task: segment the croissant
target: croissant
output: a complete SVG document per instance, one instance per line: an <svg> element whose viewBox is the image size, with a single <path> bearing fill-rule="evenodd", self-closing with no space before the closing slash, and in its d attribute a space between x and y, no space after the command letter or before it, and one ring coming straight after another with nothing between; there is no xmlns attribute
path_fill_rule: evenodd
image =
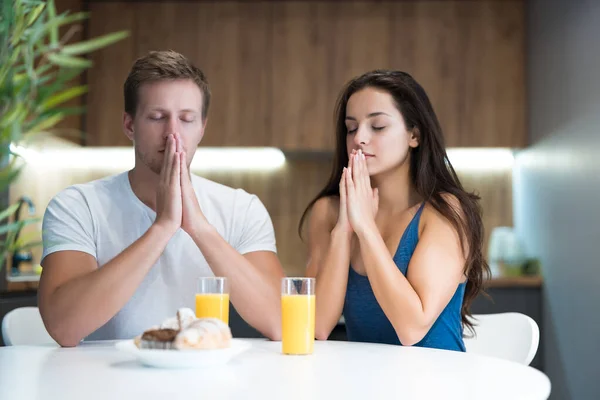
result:
<svg viewBox="0 0 600 400"><path fill-rule="evenodd" d="M180 350L189 349L218 349L227 348L231 346L232 335L229 326L219 319L215 318L202 318L196 320L191 323L184 329L178 333L174 340L173 347Z"/></svg>

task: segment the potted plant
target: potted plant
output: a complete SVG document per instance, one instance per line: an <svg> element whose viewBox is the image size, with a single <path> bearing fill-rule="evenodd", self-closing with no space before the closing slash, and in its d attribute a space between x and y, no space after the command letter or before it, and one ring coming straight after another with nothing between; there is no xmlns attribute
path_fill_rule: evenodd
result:
<svg viewBox="0 0 600 400"><path fill-rule="evenodd" d="M128 31L121 31L82 41L73 42L72 37L81 27L79 23L89 18L89 13L83 12L57 14L54 0L0 0L0 271L8 255L15 251L38 245L39 243L26 243L26 237L17 238L21 228L36 221L32 218L15 221L13 217L21 203L8 205L8 188L17 177L24 163L15 150L21 145L29 142L42 134L55 134L53 128L67 116L84 112L84 107L69 107L64 104L82 95L88 88L73 81L93 64L85 55L114 43L128 36Z"/></svg>

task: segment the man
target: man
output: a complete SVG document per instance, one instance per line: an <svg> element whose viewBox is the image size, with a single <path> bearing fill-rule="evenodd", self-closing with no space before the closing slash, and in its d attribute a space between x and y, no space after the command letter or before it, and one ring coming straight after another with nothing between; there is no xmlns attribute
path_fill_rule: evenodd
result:
<svg viewBox="0 0 600 400"><path fill-rule="evenodd" d="M75 346L84 338L91 340L131 338L172 315L181 307L193 307L198 278L204 276L226 276L229 281L231 302L246 321L267 337L277 341L280 336L280 280L284 275L277 256L273 228L268 212L258 198L240 189L233 189L189 173L189 167L204 133L210 101L210 91L204 74L183 56L173 51L150 52L135 62L124 85L125 109L123 121L124 132L135 145L135 166L131 171L65 189L52 199L45 213L43 225L44 252L42 258L43 271L38 294L40 311L48 332L61 346Z"/></svg>

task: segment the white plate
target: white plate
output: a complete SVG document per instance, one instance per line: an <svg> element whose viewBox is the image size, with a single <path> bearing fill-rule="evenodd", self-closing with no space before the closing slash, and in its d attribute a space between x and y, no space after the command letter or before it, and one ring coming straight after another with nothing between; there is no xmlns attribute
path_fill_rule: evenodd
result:
<svg viewBox="0 0 600 400"><path fill-rule="evenodd" d="M251 347L250 342L238 339L232 339L230 348L222 349L200 350L170 350L148 349L139 349L135 344L133 340L120 341L115 345L117 349L134 355L143 364L147 366L163 368L200 368L225 364L235 357L247 350Z"/></svg>

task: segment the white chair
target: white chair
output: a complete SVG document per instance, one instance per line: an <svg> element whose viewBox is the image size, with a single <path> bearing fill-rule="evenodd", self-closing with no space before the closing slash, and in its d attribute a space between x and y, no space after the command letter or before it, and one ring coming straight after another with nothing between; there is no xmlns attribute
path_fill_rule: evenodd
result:
<svg viewBox="0 0 600 400"><path fill-rule="evenodd" d="M464 341L467 352L497 357L527 365L531 363L537 351L539 343L539 328L535 321L527 315L514 312L506 313L473 315L476 336L470 337L465 337ZM471 334L465 327L465 334Z"/></svg>
<svg viewBox="0 0 600 400"><path fill-rule="evenodd" d="M44 325L38 307L21 307L13 310L6 314L2 322L2 337L6 346L25 345L38 345L57 344L48 333Z"/></svg>

